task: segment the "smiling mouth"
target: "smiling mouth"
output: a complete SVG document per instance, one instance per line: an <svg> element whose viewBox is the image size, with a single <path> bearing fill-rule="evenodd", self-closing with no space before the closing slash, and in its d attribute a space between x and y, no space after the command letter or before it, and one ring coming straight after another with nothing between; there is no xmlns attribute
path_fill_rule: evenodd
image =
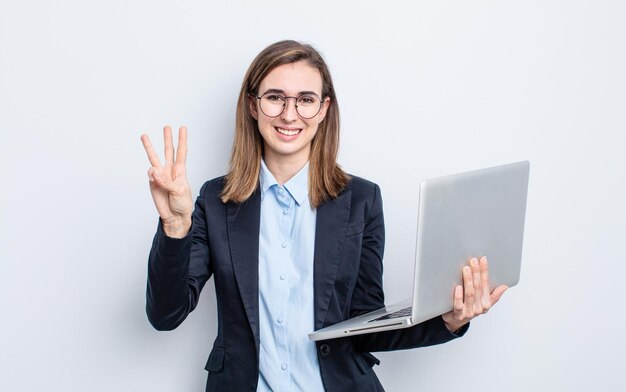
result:
<svg viewBox="0 0 626 392"><path fill-rule="evenodd" d="M284 135L289 136L293 136L298 134L303 130L301 129L290 130L276 127L275 127L276 131Z"/></svg>

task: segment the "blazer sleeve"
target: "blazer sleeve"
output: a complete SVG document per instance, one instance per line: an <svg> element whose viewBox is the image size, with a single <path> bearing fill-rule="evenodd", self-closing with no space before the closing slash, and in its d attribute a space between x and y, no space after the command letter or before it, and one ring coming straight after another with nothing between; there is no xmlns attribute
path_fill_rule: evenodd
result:
<svg viewBox="0 0 626 392"><path fill-rule="evenodd" d="M382 197L378 186L374 184L374 190L371 194L371 207L365 222L362 245L360 266L351 304L351 317L355 316L384 307L384 296L382 278L383 266L382 262L385 236ZM439 316L408 328L358 335L352 338L355 349L360 352L385 351L414 348L444 343L465 334L469 327L469 323L455 333L449 332L441 316Z"/></svg>
<svg viewBox="0 0 626 392"><path fill-rule="evenodd" d="M160 218L149 256L146 298L146 310L148 318L153 327L158 330L173 330L184 321L188 314L195 309L202 289L212 273L210 260L205 202L204 201L208 183L203 186L197 199L192 217L192 228L186 237L179 239L170 238L165 234Z"/></svg>

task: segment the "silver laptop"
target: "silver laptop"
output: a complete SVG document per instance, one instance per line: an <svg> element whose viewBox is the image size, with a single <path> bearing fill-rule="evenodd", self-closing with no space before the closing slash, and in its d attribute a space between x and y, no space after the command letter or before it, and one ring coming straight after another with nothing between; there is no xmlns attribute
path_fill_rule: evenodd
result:
<svg viewBox="0 0 626 392"><path fill-rule="evenodd" d="M409 327L452 310L454 287L462 283L461 271L471 257L488 256L491 289L502 284L513 286L519 282L529 171L529 161L523 161L510 164L426 180L421 184L419 202L413 291L412 298L310 333L309 338L314 341Z"/></svg>

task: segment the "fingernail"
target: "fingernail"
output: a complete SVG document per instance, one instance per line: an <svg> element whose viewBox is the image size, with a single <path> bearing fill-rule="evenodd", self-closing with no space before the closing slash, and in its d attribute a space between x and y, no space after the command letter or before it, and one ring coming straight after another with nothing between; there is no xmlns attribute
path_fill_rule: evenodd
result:
<svg viewBox="0 0 626 392"><path fill-rule="evenodd" d="M475 265L473 266L477 265L478 262L476 258L472 258L470 262L470 264Z"/></svg>

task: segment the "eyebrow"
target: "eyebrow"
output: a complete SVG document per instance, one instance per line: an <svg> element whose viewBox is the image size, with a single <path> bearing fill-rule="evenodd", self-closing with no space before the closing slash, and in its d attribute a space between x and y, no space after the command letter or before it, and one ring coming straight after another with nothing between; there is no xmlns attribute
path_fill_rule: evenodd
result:
<svg viewBox="0 0 626 392"><path fill-rule="evenodd" d="M278 89L268 89L262 94L260 95L263 95L269 93L275 93L279 94L286 95L284 90ZM296 95L300 96L301 95L305 95L310 94L315 95L319 97L319 96L316 92L312 91L301 91Z"/></svg>

